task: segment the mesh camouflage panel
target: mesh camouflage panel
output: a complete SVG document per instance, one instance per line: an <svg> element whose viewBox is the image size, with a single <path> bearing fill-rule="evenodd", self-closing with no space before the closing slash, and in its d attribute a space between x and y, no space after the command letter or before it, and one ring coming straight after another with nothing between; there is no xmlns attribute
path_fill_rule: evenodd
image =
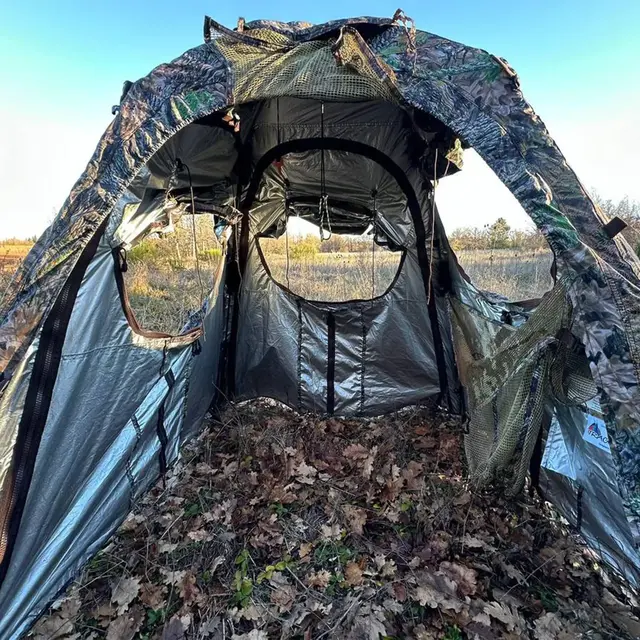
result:
<svg viewBox="0 0 640 640"><path fill-rule="evenodd" d="M517 328L492 322L456 300L452 300L453 335L461 381L466 388L469 407L468 433L465 437L465 447L472 479L482 485L498 479L512 495L522 489L542 422L547 402L552 395L565 404L581 405L597 394L584 353L577 352L562 338L570 320L570 307L565 282L559 282L544 298L529 320Z"/></svg>
<svg viewBox="0 0 640 640"><path fill-rule="evenodd" d="M334 39L301 43L296 46L288 36L266 29L251 30L252 41L238 40L236 34L223 35L214 40L215 45L232 64L234 101L239 104L255 100L287 96L340 102L384 99L393 102L397 101L397 94L390 84L384 83L362 55L357 39L358 33L345 32L339 40Z"/></svg>

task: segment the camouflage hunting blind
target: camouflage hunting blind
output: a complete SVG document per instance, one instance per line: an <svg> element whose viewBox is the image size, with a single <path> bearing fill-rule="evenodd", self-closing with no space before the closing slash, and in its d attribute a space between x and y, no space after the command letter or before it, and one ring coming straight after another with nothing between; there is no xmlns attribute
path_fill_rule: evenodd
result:
<svg viewBox="0 0 640 640"><path fill-rule="evenodd" d="M392 19L356 18L317 25L255 21L230 30L206 18L205 42L126 87L115 117L57 217L25 258L0 306L0 638L15 638L22 634L122 522L134 503L178 457L181 445L200 430L206 412L230 400L270 397L298 410L348 416L376 416L431 399L467 419L466 452L473 481L500 482L516 493L528 477L608 563L637 585L640 573L640 262L620 234L621 221L604 219L521 92L516 74L503 59L419 30L399 13ZM519 201L545 237L554 254L555 285L541 300L510 301L477 289L461 269L445 235L434 200L436 182L461 169L464 148L474 148ZM150 233L169 227L183 214L212 213L225 256L201 310L177 336L144 329L131 311L124 276L127 250ZM376 243L401 254L399 272L386 292L369 300L323 303L302 298L272 279L260 247L260 238L281 236L291 215L312 221L327 233L373 233Z"/></svg>

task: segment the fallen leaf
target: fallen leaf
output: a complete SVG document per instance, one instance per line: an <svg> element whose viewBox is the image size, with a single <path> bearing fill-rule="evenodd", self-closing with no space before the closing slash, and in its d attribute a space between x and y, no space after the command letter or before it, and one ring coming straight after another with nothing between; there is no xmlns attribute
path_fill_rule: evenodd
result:
<svg viewBox="0 0 640 640"><path fill-rule="evenodd" d="M360 444L351 444L344 448L343 453L344 457L349 459L356 460L360 459L361 460L365 459L369 456L370 452L367 448Z"/></svg>
<svg viewBox="0 0 640 640"><path fill-rule="evenodd" d="M470 596L474 595L477 589L477 582L476 584L477 573L475 570L460 564L448 562L441 562L438 569L449 576L457 585L457 590L460 595L465 596Z"/></svg>
<svg viewBox="0 0 640 640"><path fill-rule="evenodd" d="M199 590L196 586L196 577L191 571L187 571L180 581L178 587L179 596L183 599L185 605L188 605L195 601L199 593Z"/></svg>
<svg viewBox="0 0 640 640"><path fill-rule="evenodd" d="M471 493L466 491L452 500L453 504L457 506L464 506L470 503L472 498Z"/></svg>
<svg viewBox="0 0 640 640"><path fill-rule="evenodd" d="M492 602L484 605L484 612L503 623L509 631L524 628L523 622L518 613L517 610L513 609L508 604L503 605L497 602Z"/></svg>
<svg viewBox="0 0 640 640"><path fill-rule="evenodd" d="M268 635L265 631L254 629L248 633L244 634L234 634L231 636L231 640L269 640Z"/></svg>
<svg viewBox="0 0 640 640"><path fill-rule="evenodd" d="M640 638L640 621L631 612L631 608L623 603L614 596L609 589L604 588L601 602L614 624L625 631L633 637Z"/></svg>
<svg viewBox="0 0 640 640"><path fill-rule="evenodd" d="M106 640L132 640L135 635L140 628L144 617L142 609L137 607L111 621L107 630Z"/></svg>
<svg viewBox="0 0 640 640"><path fill-rule="evenodd" d="M321 570L316 573L313 573L308 576L306 581L309 587L316 587L322 589L326 589L329 583L331 576L329 572L325 570Z"/></svg>
<svg viewBox="0 0 640 640"><path fill-rule="evenodd" d="M396 599L400 602L404 602L407 597L407 591L405 585L399 582L394 582L392 586L394 595Z"/></svg>
<svg viewBox="0 0 640 640"><path fill-rule="evenodd" d="M559 632L562 630L562 624L556 613L548 612L533 622L535 626L534 637L538 640L556 640Z"/></svg>
<svg viewBox="0 0 640 640"><path fill-rule="evenodd" d="M310 485L314 484L316 477L318 472L316 468L302 461L296 468L294 472L297 481L301 483Z"/></svg>
<svg viewBox="0 0 640 640"><path fill-rule="evenodd" d="M349 562L346 566L344 576L345 574L345 580L348 585L353 587L361 585L363 582L363 574L362 570L358 564L354 562Z"/></svg>
<svg viewBox="0 0 640 640"><path fill-rule="evenodd" d="M330 526L326 525L322 525L320 530L321 534L321 538L324 540L330 540L337 541L341 539L343 531L338 524L334 524Z"/></svg>
<svg viewBox="0 0 640 640"><path fill-rule="evenodd" d="M165 603L165 599L166 587L163 585L157 585L150 583L141 584L139 597L141 602L149 608L155 610L157 610L163 607Z"/></svg>
<svg viewBox="0 0 640 640"><path fill-rule="evenodd" d="M181 621L178 616L174 616L171 620L164 625L162 635L162 640L183 640L185 637L184 629Z"/></svg>
<svg viewBox="0 0 640 640"><path fill-rule="evenodd" d="M424 470L423 465L413 460L408 463L407 468L402 471L402 476L406 483L406 488L409 490L418 490L422 484L422 480L418 480Z"/></svg>
<svg viewBox="0 0 640 640"><path fill-rule="evenodd" d="M343 509L349 530L358 535L363 535L364 531L363 528L367 521L367 513L364 509L350 505L346 505Z"/></svg>
<svg viewBox="0 0 640 640"><path fill-rule="evenodd" d="M164 576L164 583L170 586L176 585L180 583L183 579L187 572L185 571L175 571L162 568L161 567L160 571Z"/></svg>
<svg viewBox="0 0 640 640"><path fill-rule="evenodd" d="M205 542L212 541L214 538L212 534L202 529L198 529L200 530L191 531L187 533L187 537L191 540L197 542Z"/></svg>
<svg viewBox="0 0 640 640"><path fill-rule="evenodd" d="M117 614L124 614L128 609L130 604L138 595L140 588L140 579L134 578L122 578L116 582L112 583L111 601L117 605Z"/></svg>
<svg viewBox="0 0 640 640"><path fill-rule="evenodd" d="M296 591L294 587L290 585L282 585L271 592L270 599L272 603L276 604L280 613L282 613L290 611L293 605L296 595Z"/></svg>

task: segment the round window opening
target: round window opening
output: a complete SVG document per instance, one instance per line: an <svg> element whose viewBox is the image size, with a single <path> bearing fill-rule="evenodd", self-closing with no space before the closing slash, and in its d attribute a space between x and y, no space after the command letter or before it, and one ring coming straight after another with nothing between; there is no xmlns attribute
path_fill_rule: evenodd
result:
<svg viewBox="0 0 640 640"><path fill-rule="evenodd" d="M328 239L321 239L319 227L309 222L290 217L286 232L278 238L262 237L258 239L261 256L274 281L294 294L311 301L336 302L345 302L357 300L369 300L383 295L392 288L401 270L404 252L392 251L376 243L370 233L359 235L333 233Z"/></svg>

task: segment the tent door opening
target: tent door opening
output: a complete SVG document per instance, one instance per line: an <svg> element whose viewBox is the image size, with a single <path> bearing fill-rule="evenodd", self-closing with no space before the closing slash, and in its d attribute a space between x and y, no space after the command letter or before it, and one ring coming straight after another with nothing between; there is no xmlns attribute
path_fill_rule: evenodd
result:
<svg viewBox="0 0 640 640"><path fill-rule="evenodd" d="M239 400L261 397L273 398L299 410L341 415L376 415L437 396L443 403L452 403L448 389L455 369L452 354L445 352L442 335L449 330L444 298L436 295L428 247L427 226L431 210L421 205L413 186L402 169L382 151L363 143L339 138L309 138L286 141L271 148L259 159L249 181L242 207L244 218L240 232L236 235L237 249L230 251L230 266L238 272L229 278L230 330L226 372L227 394ZM332 151L371 160L392 178L405 201L404 208L415 239L404 251L402 262L392 286L382 295L374 299L329 303L305 300L273 280L259 245L259 236L266 231L257 220L265 218L263 193L273 200L275 163L279 171L290 155ZM283 217L286 225L287 212L283 201L281 211L275 211L270 223L272 228ZM331 192L318 194L318 201L324 196L331 202Z"/></svg>

